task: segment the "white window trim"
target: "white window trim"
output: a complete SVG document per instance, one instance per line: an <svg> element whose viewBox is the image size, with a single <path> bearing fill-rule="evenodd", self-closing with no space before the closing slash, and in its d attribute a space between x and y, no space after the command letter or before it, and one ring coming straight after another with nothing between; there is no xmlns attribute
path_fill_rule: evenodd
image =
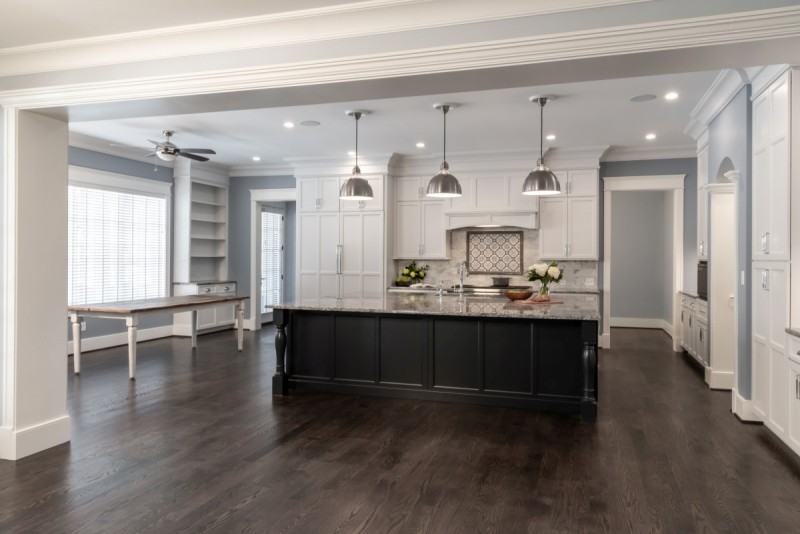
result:
<svg viewBox="0 0 800 534"><path fill-rule="evenodd" d="M68 184L74 186L158 197L165 198L165 218L165 281L164 294L168 296L172 295L172 273L171 268L172 250L171 246L172 226L172 204L171 200L173 183L164 182L82 167L68 165Z"/></svg>

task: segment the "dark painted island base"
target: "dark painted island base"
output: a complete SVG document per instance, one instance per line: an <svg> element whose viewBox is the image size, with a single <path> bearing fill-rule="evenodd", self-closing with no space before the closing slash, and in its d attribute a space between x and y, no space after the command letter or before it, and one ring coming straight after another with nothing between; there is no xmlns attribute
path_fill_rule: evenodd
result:
<svg viewBox="0 0 800 534"><path fill-rule="evenodd" d="M546 410L580 414L584 421L595 421L597 413L597 320L511 319L425 315L408 315L274 309L277 362L273 383L273 395L288 395L290 389L311 390Z"/></svg>

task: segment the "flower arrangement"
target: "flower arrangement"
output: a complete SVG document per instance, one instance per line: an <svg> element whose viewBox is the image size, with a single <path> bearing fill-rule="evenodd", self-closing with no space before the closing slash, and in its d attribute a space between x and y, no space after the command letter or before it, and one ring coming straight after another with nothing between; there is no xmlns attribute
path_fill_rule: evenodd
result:
<svg viewBox="0 0 800 534"><path fill-rule="evenodd" d="M418 283L423 281L426 275L426 271L429 269L429 265L419 266L416 264L416 260L412 260L408 265L406 265L399 276L395 281L395 285L400 286L408 286L414 283Z"/></svg>
<svg viewBox="0 0 800 534"><path fill-rule="evenodd" d="M559 283L563 277L563 271L558 266L558 262L554 261L550 264L544 263L536 263L529 267L528 272L528 279L531 281L541 281L541 286L537 295L532 299L535 301L550 301L548 285L551 283Z"/></svg>

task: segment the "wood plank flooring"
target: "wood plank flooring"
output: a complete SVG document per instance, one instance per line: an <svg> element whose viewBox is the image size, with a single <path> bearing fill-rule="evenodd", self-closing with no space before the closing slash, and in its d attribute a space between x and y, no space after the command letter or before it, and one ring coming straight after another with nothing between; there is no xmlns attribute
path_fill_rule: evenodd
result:
<svg viewBox="0 0 800 534"><path fill-rule="evenodd" d="M762 426L741 424L730 413L730 393L708 391L699 374L684 357L671 352L669 338L661 331L614 329L614 349L600 351L600 404L597 424L582 424L577 416L429 402L309 393L273 400L270 390L274 366L273 329L246 334L244 353L236 352L233 331L204 335L194 355L186 338L140 343L137 381L127 381L126 347L87 353L81 377L69 376L69 410L72 417L73 442L13 463L0 461L0 532L93 533L163 532L398 533L423 532L611 532L710 532L777 533L800 532L800 465Z"/></svg>

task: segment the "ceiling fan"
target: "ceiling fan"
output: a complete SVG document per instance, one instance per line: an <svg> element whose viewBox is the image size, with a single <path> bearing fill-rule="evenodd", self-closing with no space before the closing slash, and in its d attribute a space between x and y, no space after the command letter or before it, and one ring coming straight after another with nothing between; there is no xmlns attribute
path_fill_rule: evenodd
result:
<svg viewBox="0 0 800 534"><path fill-rule="evenodd" d="M161 131L165 137L165 140L160 142L148 139L148 141L154 145L153 152L145 156L155 156L165 161L174 161L177 156L183 157L197 161L204 162L210 159L197 154L216 154L215 150L200 148L180 148L171 142L170 138L174 135L174 131L170 130ZM148 147L131 147L128 145L113 145L116 146L125 146L131 148L150 148Z"/></svg>

